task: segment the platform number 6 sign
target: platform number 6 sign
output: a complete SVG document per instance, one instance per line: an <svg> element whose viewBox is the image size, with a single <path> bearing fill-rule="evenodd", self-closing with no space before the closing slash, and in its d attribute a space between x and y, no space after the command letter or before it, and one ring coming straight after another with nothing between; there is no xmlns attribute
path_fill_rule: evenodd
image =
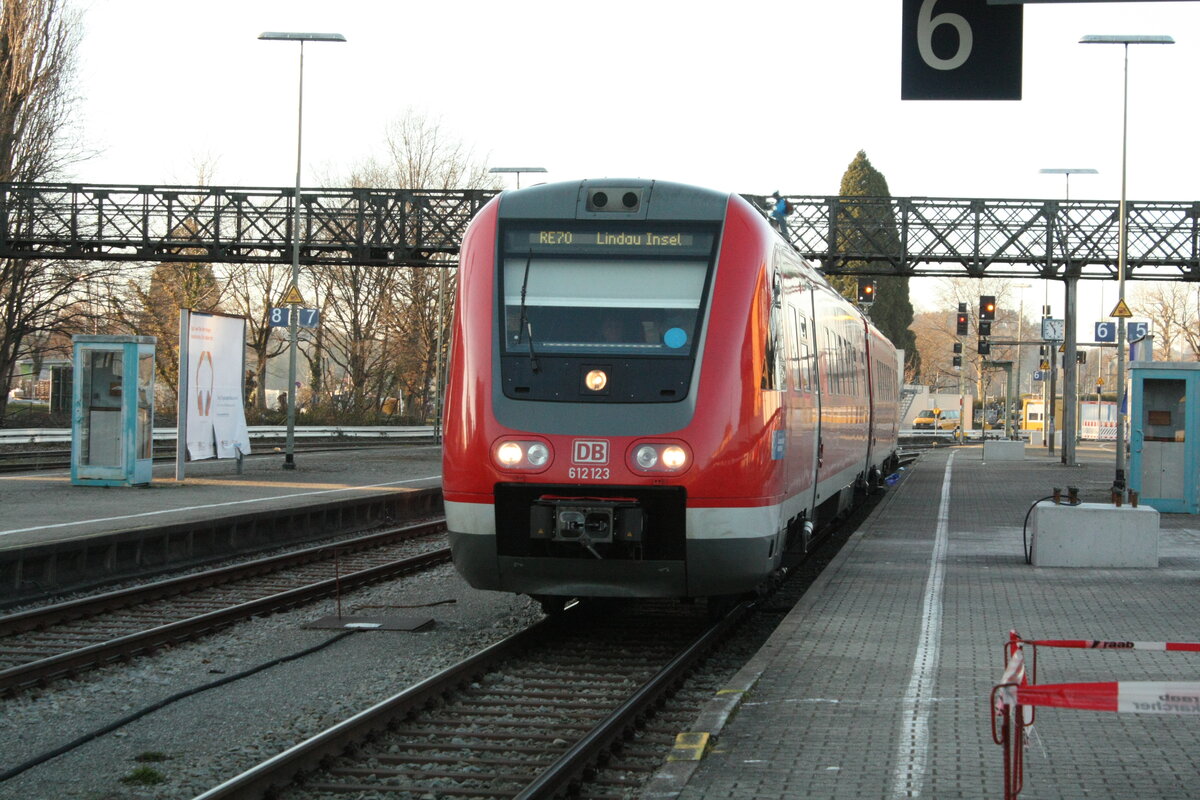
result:
<svg viewBox="0 0 1200 800"><path fill-rule="evenodd" d="M902 32L902 69L901 96L903 100L1019 100L1021 96L1022 31L1023 9L1021 5L993 6L982 0L904 0Z"/></svg>

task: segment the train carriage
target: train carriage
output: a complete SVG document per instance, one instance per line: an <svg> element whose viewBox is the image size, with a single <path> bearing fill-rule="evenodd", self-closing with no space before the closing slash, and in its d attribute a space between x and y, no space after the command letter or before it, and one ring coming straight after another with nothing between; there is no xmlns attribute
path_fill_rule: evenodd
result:
<svg viewBox="0 0 1200 800"><path fill-rule="evenodd" d="M474 218L462 243L444 421L443 498L455 565L472 586L530 594L550 604L567 597L696 597L742 593L759 587L780 568L786 548L804 548L817 516L842 512L860 491L895 463L898 373L897 351L774 232L759 212L739 196L661 181L605 180L544 185L500 194Z"/></svg>

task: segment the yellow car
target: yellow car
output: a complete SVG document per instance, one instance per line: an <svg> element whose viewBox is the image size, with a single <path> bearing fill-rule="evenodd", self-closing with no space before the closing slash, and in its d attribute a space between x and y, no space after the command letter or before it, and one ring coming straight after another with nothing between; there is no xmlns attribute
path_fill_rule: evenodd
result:
<svg viewBox="0 0 1200 800"><path fill-rule="evenodd" d="M942 410L939 408L928 408L923 411L919 412L913 422L913 430L932 430L937 427L937 421L942 417Z"/></svg>
<svg viewBox="0 0 1200 800"><path fill-rule="evenodd" d="M918 413L914 419L912 427L917 430L953 430L958 427L959 419L959 412L955 410L925 409Z"/></svg>

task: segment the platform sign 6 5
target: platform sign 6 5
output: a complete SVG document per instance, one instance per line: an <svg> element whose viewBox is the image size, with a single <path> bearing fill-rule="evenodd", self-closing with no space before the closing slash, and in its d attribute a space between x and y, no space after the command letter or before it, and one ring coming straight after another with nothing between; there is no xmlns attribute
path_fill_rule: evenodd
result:
<svg viewBox="0 0 1200 800"><path fill-rule="evenodd" d="M1095 323L1095 336L1094 341L1098 343L1111 343L1117 341L1117 327L1118 321L1103 321ZM1141 340L1149 334L1149 323L1145 321L1128 321L1126 325L1126 340L1131 342Z"/></svg>

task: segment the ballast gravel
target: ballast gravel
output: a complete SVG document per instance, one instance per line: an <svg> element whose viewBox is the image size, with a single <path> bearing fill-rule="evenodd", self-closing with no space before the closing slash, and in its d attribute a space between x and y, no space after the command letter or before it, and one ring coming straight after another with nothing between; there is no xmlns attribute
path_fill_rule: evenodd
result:
<svg viewBox="0 0 1200 800"><path fill-rule="evenodd" d="M339 721L393 695L543 617L539 607L526 597L470 589L449 565L359 591L342 598L343 615L428 617L434 624L420 632L360 631L306 656L277 665L243 679L182 699L1 783L0 800L76 799L104 800L192 798ZM201 640L173 647L123 665L114 665L0 701L0 772L5 772L175 694L313 647L339 635L341 631L303 629L303 624L336 612L333 600L243 623Z"/></svg>

